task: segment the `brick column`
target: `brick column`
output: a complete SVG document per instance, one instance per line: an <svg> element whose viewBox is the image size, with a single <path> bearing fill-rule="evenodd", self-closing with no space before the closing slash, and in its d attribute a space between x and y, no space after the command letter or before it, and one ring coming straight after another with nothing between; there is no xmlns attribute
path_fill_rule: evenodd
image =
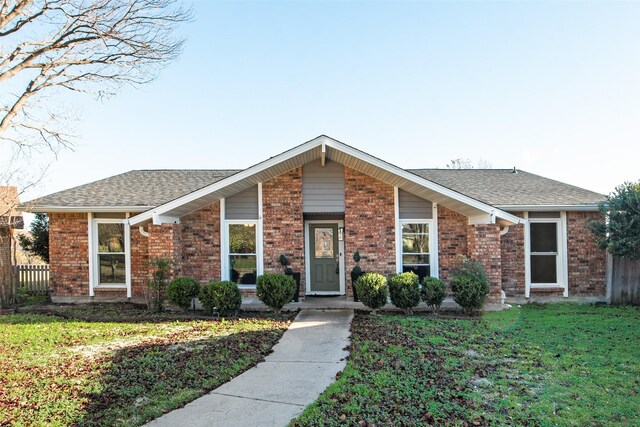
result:
<svg viewBox="0 0 640 427"><path fill-rule="evenodd" d="M148 248L149 262L156 258L167 258L173 261L169 275L170 280L174 279L182 274L182 247L181 224L164 224L160 225L148 225L148 231L149 235L148 242ZM149 278L153 274L154 267L149 267Z"/></svg>
<svg viewBox="0 0 640 427"><path fill-rule="evenodd" d="M476 225L467 225L467 233L468 257L480 262L484 267L490 283L490 289L488 301L493 302L499 302L501 296L502 278L501 257L500 234L499 236L500 226L496 224L480 224Z"/></svg>

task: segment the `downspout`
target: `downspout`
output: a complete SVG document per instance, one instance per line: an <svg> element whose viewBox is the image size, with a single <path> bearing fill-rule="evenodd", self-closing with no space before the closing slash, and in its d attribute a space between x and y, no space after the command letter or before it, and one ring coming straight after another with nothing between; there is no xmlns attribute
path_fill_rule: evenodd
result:
<svg viewBox="0 0 640 427"><path fill-rule="evenodd" d="M499 236L501 237L507 234L509 230L509 226L504 226L499 232ZM505 305L506 298L506 294L504 290L501 290L501 304L504 305Z"/></svg>
<svg viewBox="0 0 640 427"><path fill-rule="evenodd" d="M141 235L148 238L150 233L144 230L144 226L139 226L139 228L138 229Z"/></svg>

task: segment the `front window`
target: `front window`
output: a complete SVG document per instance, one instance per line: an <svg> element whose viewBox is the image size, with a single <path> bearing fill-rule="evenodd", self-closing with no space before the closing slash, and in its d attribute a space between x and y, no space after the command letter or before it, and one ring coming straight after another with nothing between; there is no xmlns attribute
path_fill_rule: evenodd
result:
<svg viewBox="0 0 640 427"><path fill-rule="evenodd" d="M536 284L553 284L558 283L558 270L559 258L558 231L559 223L555 222L532 222L530 225L530 253L531 283Z"/></svg>
<svg viewBox="0 0 640 427"><path fill-rule="evenodd" d="M230 223L228 226L228 236L229 244L228 248L229 260L229 278L234 282L240 284L256 284L257 263L256 242L256 223Z"/></svg>
<svg viewBox="0 0 640 427"><path fill-rule="evenodd" d="M411 271L418 275L421 281L425 277L430 275L430 252L429 223L404 223L402 226L402 271L405 272Z"/></svg>
<svg viewBox="0 0 640 427"><path fill-rule="evenodd" d="M125 231L123 223L97 223L97 238L98 281L99 285L126 285L126 263L125 240Z"/></svg>

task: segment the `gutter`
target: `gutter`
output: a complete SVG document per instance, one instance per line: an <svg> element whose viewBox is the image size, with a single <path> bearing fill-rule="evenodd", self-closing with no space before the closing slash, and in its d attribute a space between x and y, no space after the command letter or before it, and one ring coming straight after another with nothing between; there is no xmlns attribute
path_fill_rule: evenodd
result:
<svg viewBox="0 0 640 427"><path fill-rule="evenodd" d="M599 204L584 204L582 205L496 205L496 207L502 210L513 211L545 212L556 211L574 211L599 212Z"/></svg>

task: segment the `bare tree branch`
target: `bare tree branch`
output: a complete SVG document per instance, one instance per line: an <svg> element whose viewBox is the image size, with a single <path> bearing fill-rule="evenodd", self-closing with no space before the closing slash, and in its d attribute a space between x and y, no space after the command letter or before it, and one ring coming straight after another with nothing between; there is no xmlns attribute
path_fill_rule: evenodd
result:
<svg viewBox="0 0 640 427"><path fill-rule="evenodd" d="M191 19L191 11L181 8L175 0L0 0L0 141L10 141L19 146L65 147L71 145L66 133L49 126L41 126L36 121L29 124L30 110L39 106L40 94L56 88L108 97L114 94L124 84L138 86L153 80L163 66L177 58L181 52L185 40L174 38L177 25ZM21 140L27 134L27 141Z"/></svg>

